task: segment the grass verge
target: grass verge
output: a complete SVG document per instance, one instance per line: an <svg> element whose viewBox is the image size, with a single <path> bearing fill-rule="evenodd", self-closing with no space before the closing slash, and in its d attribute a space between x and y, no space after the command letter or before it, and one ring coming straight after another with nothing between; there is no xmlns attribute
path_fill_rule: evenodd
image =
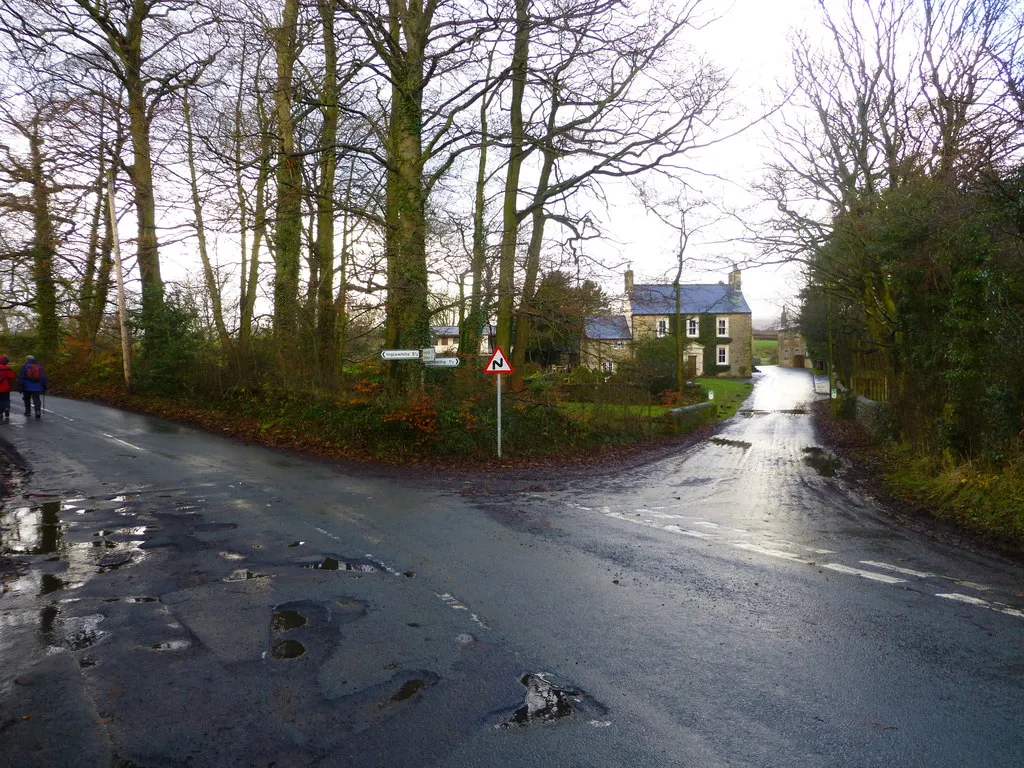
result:
<svg viewBox="0 0 1024 768"><path fill-rule="evenodd" d="M917 506L924 507L936 517L950 521L970 532L1024 549L1024 458L1020 457L1000 469L987 468L972 462L944 467L933 459L920 457L903 445L885 450L887 468L884 477L887 489L891 494Z"/></svg>
<svg viewBox="0 0 1024 768"><path fill-rule="evenodd" d="M737 380L713 378L700 378L695 381L706 390L714 393L714 401L719 405L719 420L727 419L734 415L740 406L753 391L753 383L748 380Z"/></svg>

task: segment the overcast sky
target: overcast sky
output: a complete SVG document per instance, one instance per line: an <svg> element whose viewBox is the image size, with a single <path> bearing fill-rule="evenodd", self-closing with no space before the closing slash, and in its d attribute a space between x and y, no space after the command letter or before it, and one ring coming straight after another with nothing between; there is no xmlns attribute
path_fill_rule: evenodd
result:
<svg viewBox="0 0 1024 768"><path fill-rule="evenodd" d="M778 98L777 82L790 76L790 32L816 19L813 0L706 0L705 8L719 18L691 37L692 43L731 75L734 101L746 111L740 121L756 116L773 97ZM608 263L631 263L637 279L655 281L674 273L679 236L631 201L625 191L621 203L608 213L607 226L613 241L602 244L602 260ZM762 174L763 164L772 154L762 127L756 127L705 152L695 163L702 172L723 177L724 181L695 174L687 182L712 198L721 198L730 208L739 209L757 202L751 186ZM729 239L742 235L738 226L722 224L700 232L687 248L692 258L692 272L684 275L683 282L724 282L733 262L741 263L755 260L757 250L751 245ZM783 301L793 301L801 285L799 268L747 267L743 272L743 291L754 313L755 326L778 317ZM607 289L621 291L622 281L610 276ZM752 225L758 214L751 213L747 219Z"/></svg>

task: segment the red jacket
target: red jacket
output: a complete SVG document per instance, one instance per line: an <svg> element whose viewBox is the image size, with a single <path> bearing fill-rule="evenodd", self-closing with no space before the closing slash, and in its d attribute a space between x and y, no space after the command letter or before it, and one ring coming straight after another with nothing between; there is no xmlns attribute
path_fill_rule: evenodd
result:
<svg viewBox="0 0 1024 768"><path fill-rule="evenodd" d="M16 376L15 372L6 364L0 364L0 393L11 392L12 390L11 382L15 380Z"/></svg>

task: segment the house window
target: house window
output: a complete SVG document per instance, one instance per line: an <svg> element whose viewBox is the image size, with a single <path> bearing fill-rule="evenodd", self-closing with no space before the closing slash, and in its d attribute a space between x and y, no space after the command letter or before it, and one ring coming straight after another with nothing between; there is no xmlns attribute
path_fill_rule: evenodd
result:
<svg viewBox="0 0 1024 768"><path fill-rule="evenodd" d="M719 345L717 348L717 363L720 365L728 365L728 346L724 345Z"/></svg>
<svg viewBox="0 0 1024 768"><path fill-rule="evenodd" d="M657 319L657 325L656 334L659 338L667 336L668 332L668 323L667 319Z"/></svg>
<svg viewBox="0 0 1024 768"><path fill-rule="evenodd" d="M603 372L608 373L613 373L615 366L614 362L610 361L603 361L601 364L601 368Z"/></svg>
<svg viewBox="0 0 1024 768"><path fill-rule="evenodd" d="M717 336L722 337L728 336L728 318L721 318L717 318Z"/></svg>
<svg viewBox="0 0 1024 768"><path fill-rule="evenodd" d="M687 337L692 338L698 337L698 317L691 317L687 319L687 328L686 333Z"/></svg>
<svg viewBox="0 0 1024 768"><path fill-rule="evenodd" d="M613 345L613 348L618 350L625 349L626 345L625 341L615 341Z"/></svg>

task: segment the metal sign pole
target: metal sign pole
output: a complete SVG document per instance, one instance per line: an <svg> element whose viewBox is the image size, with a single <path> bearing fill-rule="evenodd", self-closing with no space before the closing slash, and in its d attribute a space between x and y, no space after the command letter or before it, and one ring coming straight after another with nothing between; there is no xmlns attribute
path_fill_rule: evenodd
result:
<svg viewBox="0 0 1024 768"><path fill-rule="evenodd" d="M502 388L501 384L502 378L501 374L496 376L497 382L497 457L500 459L502 455L502 401L501 394Z"/></svg>

